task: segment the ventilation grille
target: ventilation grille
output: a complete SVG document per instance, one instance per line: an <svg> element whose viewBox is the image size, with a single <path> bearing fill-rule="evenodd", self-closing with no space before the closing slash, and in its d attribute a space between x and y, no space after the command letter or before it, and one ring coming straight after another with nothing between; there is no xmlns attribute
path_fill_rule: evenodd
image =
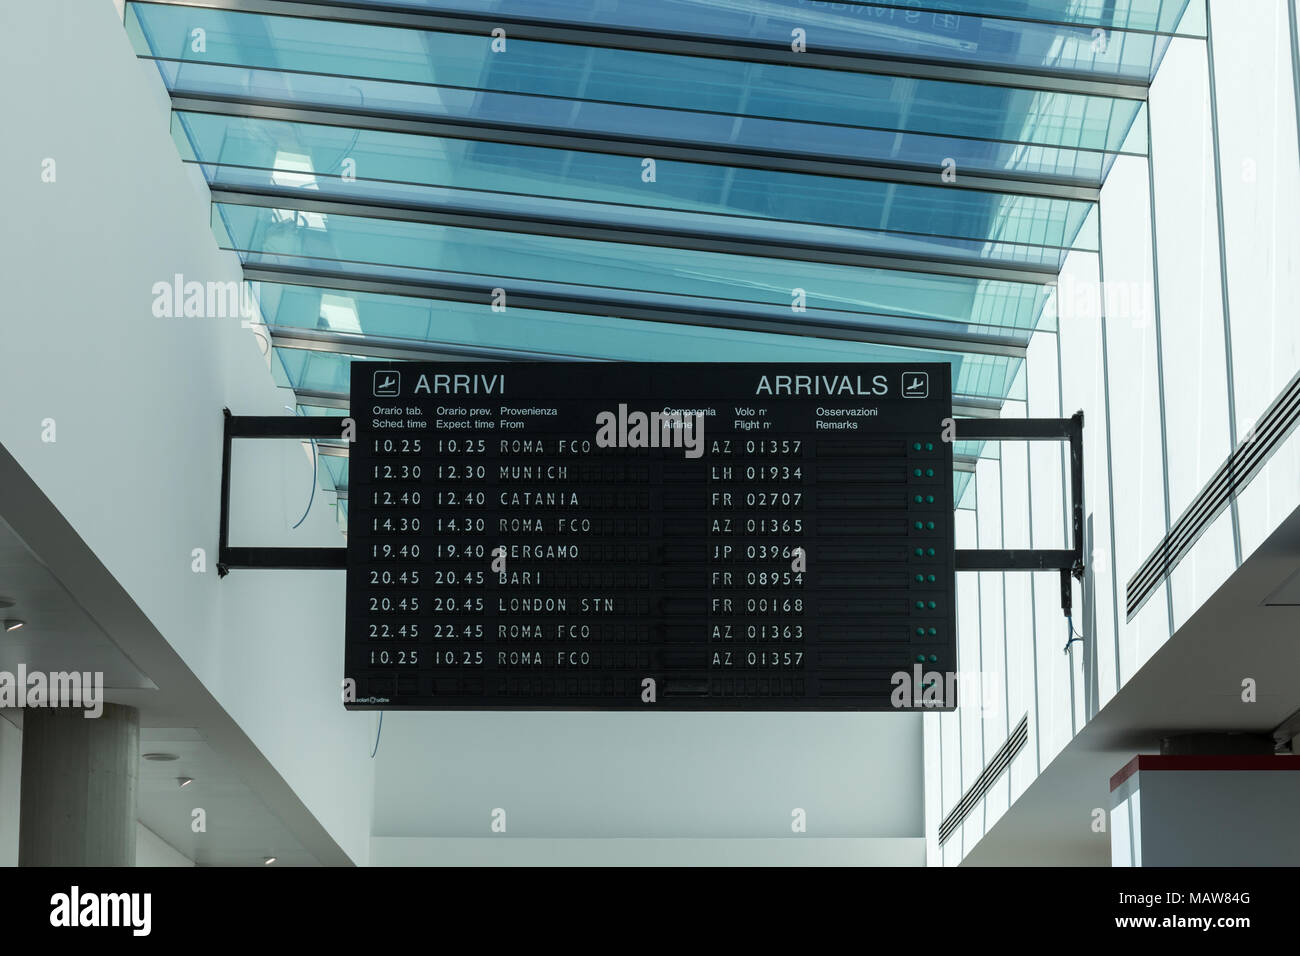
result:
<svg viewBox="0 0 1300 956"><path fill-rule="evenodd" d="M957 830L972 810L985 795L1028 741L1027 713L1016 726L1006 741L986 766L978 778L940 825L938 837L941 845Z"/></svg>
<svg viewBox="0 0 1300 956"><path fill-rule="evenodd" d="M1297 375L1263 415L1256 426L1254 437L1241 443L1217 471L1127 584L1127 617L1131 620L1170 573L1189 552L1203 533L1227 507L1231 499L1255 477L1276 449L1284 442L1300 421L1300 375Z"/></svg>

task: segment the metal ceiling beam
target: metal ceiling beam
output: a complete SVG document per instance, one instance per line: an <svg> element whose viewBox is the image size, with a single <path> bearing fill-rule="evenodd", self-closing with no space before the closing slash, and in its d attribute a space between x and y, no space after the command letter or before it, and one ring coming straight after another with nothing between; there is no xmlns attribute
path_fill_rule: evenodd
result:
<svg viewBox="0 0 1300 956"><path fill-rule="evenodd" d="M550 148L673 161L893 183L908 184L1097 203L1101 189L1095 184L1017 174L959 172L952 183L943 182L940 167L854 161L813 154L724 146L701 146L685 140L677 142L595 134L550 132L534 128L501 126L454 120L431 120L395 113L351 107L305 107L278 101L231 95L173 93L173 110L397 133Z"/></svg>
<svg viewBox="0 0 1300 956"><path fill-rule="evenodd" d="M349 400L347 395L325 391L298 388L294 389L295 395L298 400L299 404L348 410L349 406Z"/></svg>
<svg viewBox="0 0 1300 956"><path fill-rule="evenodd" d="M246 187L234 188L216 185L209 187L214 202L265 208L290 208L327 215L350 216L442 226L626 244L877 269L1039 285L1058 279L1059 268L1048 265L1000 265L940 256L921 258L885 253L857 251L838 246L797 241L787 242L756 238L741 239L717 233L641 228L588 221L536 216L508 216L447 207L413 206L389 202L355 201L340 197L314 198L307 190Z"/></svg>
<svg viewBox="0 0 1300 956"><path fill-rule="evenodd" d="M781 334L911 348L1024 358L1026 347L996 335L983 336L938 329L946 323L937 321L908 330L891 327L868 315L847 322L815 309L801 314L798 319L781 319L772 314L777 307L746 309L720 302L682 303L669 307L586 294L510 291L509 304L524 309L640 320L676 325L712 327L739 331ZM480 304L486 303L484 288L475 284L392 277L378 277L324 269L245 263L244 278L251 283L259 281L336 290ZM346 352L341 337L336 351ZM349 346L362 340L348 337Z"/></svg>
<svg viewBox="0 0 1300 956"><path fill-rule="evenodd" d="M526 20L418 10L398 6L386 7L345 3L271 0L171 0L166 4L446 33L469 34L487 40L495 28L504 28L513 39L808 68L915 79L1146 101L1149 83L1144 79L1112 78L1098 79L1089 73L955 63L951 61L855 51L823 52L814 49L795 54L786 43L782 45L704 38L692 35L629 30L603 24L565 25Z"/></svg>
<svg viewBox="0 0 1300 956"><path fill-rule="evenodd" d="M484 347L445 342L417 340L315 329L271 325L266 327L271 334L273 346L302 350L362 356L375 359L390 359L398 361L499 361L504 360L560 362L613 360L569 354L521 349Z"/></svg>
<svg viewBox="0 0 1300 956"><path fill-rule="evenodd" d="M1005 399L982 398L971 396L966 396L959 401L954 397L953 415L958 418L973 418L978 419L999 418Z"/></svg>

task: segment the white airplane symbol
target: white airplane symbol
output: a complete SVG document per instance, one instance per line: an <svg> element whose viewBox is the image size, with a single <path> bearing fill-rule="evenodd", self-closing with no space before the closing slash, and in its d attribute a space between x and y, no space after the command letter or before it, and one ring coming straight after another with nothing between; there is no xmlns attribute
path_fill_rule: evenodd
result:
<svg viewBox="0 0 1300 956"><path fill-rule="evenodd" d="M383 390L391 388L396 380L392 377L388 377L381 383L377 387L378 389Z"/></svg>

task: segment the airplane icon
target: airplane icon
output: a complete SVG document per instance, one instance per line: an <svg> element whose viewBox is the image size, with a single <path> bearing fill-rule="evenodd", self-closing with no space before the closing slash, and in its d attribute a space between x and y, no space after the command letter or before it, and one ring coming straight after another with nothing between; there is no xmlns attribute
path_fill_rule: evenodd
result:
<svg viewBox="0 0 1300 956"><path fill-rule="evenodd" d="M905 372L902 377L902 395L906 398L927 398L929 390L928 372Z"/></svg>
<svg viewBox="0 0 1300 956"><path fill-rule="evenodd" d="M384 370L375 372L373 379L373 397L398 397L400 393L400 385L401 379L400 372Z"/></svg>

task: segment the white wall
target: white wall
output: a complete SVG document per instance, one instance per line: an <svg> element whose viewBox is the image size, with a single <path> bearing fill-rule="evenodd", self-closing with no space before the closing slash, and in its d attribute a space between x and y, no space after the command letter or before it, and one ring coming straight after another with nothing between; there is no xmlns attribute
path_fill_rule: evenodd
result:
<svg viewBox="0 0 1300 956"><path fill-rule="evenodd" d="M1296 227L1300 200L1300 145L1297 140L1292 51L1286 0L1258 3L1244 16L1241 5L1216 1L1212 6L1223 179L1224 228L1233 359L1236 430L1239 442L1248 440L1257 419L1300 368L1300 228ZM1300 502L1300 435L1294 434L1240 496L1237 506L1243 561Z"/></svg>
<svg viewBox="0 0 1300 956"><path fill-rule="evenodd" d="M730 846L729 839L842 840L890 840L923 837L921 715L905 713L666 713L662 714L542 712L386 713L377 759L374 837L412 839L482 836L507 842L525 838L591 843L590 838L690 838ZM505 810L505 834L493 833L494 810ZM803 810L806 832L792 831L793 810Z"/></svg>
<svg viewBox="0 0 1300 956"><path fill-rule="evenodd" d="M372 843L372 865L385 866L734 866L918 866L924 863L924 842L923 838L873 839L779 838L765 839L591 839L485 838L375 838Z"/></svg>
<svg viewBox="0 0 1300 956"><path fill-rule="evenodd" d="M1300 145L1297 141L1293 62L1286 0L1211 0L1219 170L1216 161L1208 42L1193 37L1174 40L1150 91L1151 158L1119 157L1101 193L1101 255L1073 252L1064 265L1055 304L1060 325L1034 334L1026 365L1029 416L1045 418L1085 411L1085 486L1092 536L1088 553L1092 602L1084 608L1076 585L1074 627L1087 639L1064 656L1066 633L1055 574L1005 575L1004 589L958 583L963 669L987 668L1005 647L1009 698L1005 722L1029 712L1030 742L1007 774L940 851L932 813L926 822L930 861L959 862L1003 812L1009 786L1014 799L1087 722L1084 690L1095 667L1098 706L1104 706L1300 502L1300 431L1292 435L1228 510L1221 514L1131 621L1127 620L1126 583L1227 457L1263 411L1300 370ZM1061 452L1046 443L1008 454L1005 442L999 461L981 462L975 520L983 547L996 545L1065 547ZM1000 741L988 722L958 713L927 721L927 803L949 813ZM1009 403L1005 414L1020 414L1019 403Z"/></svg>
<svg viewBox="0 0 1300 956"><path fill-rule="evenodd" d="M0 439L354 862L365 862L369 852L372 716L345 713L338 701L342 659L343 577L338 573L236 571L220 582L215 572L223 405L243 414L282 414L289 393L276 389L257 345L238 318L159 319L152 315L153 285L178 273L201 282L239 279L237 259L219 251L209 229L207 200L181 163L168 133L168 104L153 66L136 61L113 4L63 1L0 7L0 85L9 90L0 163L0 198L8 225L0 234L0 256L7 280L0 315ZM331 510L319 501L302 529L290 532L305 503L312 473L300 446L288 442L237 449L259 471L261 497L242 495L232 543L248 543L251 535L295 545L342 545ZM207 549L207 574L191 572L193 548ZM41 441L45 419L56 420L57 442ZM55 160L56 181L42 182L44 159Z"/></svg>

